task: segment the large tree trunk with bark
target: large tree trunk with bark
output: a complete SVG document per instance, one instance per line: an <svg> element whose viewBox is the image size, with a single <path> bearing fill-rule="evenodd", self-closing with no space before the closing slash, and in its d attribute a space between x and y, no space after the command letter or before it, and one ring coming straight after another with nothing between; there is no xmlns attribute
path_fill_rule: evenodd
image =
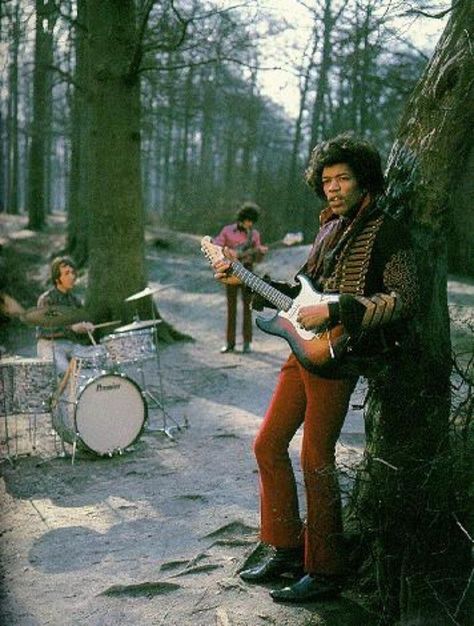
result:
<svg viewBox="0 0 474 626"><path fill-rule="evenodd" d="M76 59L74 92L72 101L71 124L71 162L68 206L67 249L79 266L83 266L88 258L89 219L90 211L88 199L88 170L90 163L88 156L90 134L89 130L90 112L90 98L88 84L89 50L87 31L87 0L78 0L75 39L75 55Z"/></svg>
<svg viewBox="0 0 474 626"><path fill-rule="evenodd" d="M89 3L87 19L90 47L90 84L91 90L89 160L88 164L90 225L89 244L89 286L87 294L87 306L94 323L117 319L128 322L136 312L143 319L151 316L149 298L144 298L126 303L126 298L144 288L147 283L144 254L144 211L142 201L140 162L140 99L139 70L141 42L137 40L135 4L132 0L105 0ZM159 337L166 341L187 338L165 323L159 326Z"/></svg>
<svg viewBox="0 0 474 626"><path fill-rule="evenodd" d="M8 166L7 205L7 212L17 215L19 212L19 140L18 125L19 95L18 66L21 31L19 5L17 5L14 10L12 30L12 57L9 72L8 120L8 157L7 162Z"/></svg>
<svg viewBox="0 0 474 626"><path fill-rule="evenodd" d="M140 97L138 72L131 72L132 55L135 49L135 7L133 0L89 2L87 19L90 45L91 129L89 157L90 221L89 256L90 262L88 304L95 321L129 318L131 308L123 303L126 297L144 288L146 283L144 259L144 220L141 193L140 158Z"/></svg>
<svg viewBox="0 0 474 626"><path fill-rule="evenodd" d="M467 452L456 444L450 419L450 377L452 365L447 302L447 242L453 214L452 195L472 159L474 143L474 68L471 37L474 32L474 6L470 0L462 0L458 4L430 62L408 105L389 159L388 210L410 224L418 261L421 295L415 347L371 385L367 410L367 447L365 464L360 474L354 500L356 516L371 544L378 588L382 601L384 624L463 624L464 594L470 570L470 546L465 523L470 470L466 458Z"/></svg>
<svg viewBox="0 0 474 626"><path fill-rule="evenodd" d="M51 105L51 92L48 88L48 61L51 57L50 48L52 44L51 34L49 30L51 13L55 11L55 5L49 0L36 0L36 15L35 52L33 82L33 118L31 128L31 140L29 150L28 183L27 205L29 217L29 229L38 230L44 228L46 216L45 181L46 149L46 137L50 130L47 126L48 119L47 114L48 110Z"/></svg>

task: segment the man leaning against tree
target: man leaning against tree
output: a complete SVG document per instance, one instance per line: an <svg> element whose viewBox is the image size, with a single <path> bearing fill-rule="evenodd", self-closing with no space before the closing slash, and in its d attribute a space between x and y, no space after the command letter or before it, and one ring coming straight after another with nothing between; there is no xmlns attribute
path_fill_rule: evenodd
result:
<svg viewBox="0 0 474 626"><path fill-rule="evenodd" d="M306 602L337 596L343 588L347 571L344 551L340 493L335 466L335 447L348 410L351 395L360 375L370 376L377 373L404 347L403 338L406 326L415 313L418 294L415 262L407 231L403 225L384 212L384 180L379 152L370 143L349 134L343 134L317 145L313 151L305 175L307 183L327 203L320 216L320 227L306 263L298 273L307 277L317 292L337 297L299 308L297 320L302 329L325 333L339 326L344 339L342 353L318 373L308 371L292 353L281 369L272 398L254 443L260 478L260 534L262 542L272 547L271 556L239 574L244 581L251 583L279 581L282 575L290 574L297 580L293 584L269 592L276 602ZM301 519L295 477L287 449L299 426L303 426L301 457L306 499L306 521ZM222 282L228 280L229 263L225 259L214 263L215 277ZM300 291L297 285L271 282L273 286L293 298ZM254 309L270 305L254 296Z"/></svg>

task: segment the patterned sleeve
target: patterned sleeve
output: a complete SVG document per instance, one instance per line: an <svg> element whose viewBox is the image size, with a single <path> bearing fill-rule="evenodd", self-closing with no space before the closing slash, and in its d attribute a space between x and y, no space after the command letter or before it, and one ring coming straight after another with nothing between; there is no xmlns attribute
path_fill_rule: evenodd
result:
<svg viewBox="0 0 474 626"><path fill-rule="evenodd" d="M385 265L383 273L384 292L374 294L369 297L363 296L341 295L339 302L339 310L340 320L350 334L362 331L372 330L395 321L412 316L416 310L418 298L418 288L416 274L416 266L413 251L406 249L396 251L390 258Z"/></svg>

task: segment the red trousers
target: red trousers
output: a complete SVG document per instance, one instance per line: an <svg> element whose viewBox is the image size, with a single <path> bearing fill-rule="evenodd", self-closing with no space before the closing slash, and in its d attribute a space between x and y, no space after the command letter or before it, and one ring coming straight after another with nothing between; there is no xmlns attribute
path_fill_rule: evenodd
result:
<svg viewBox="0 0 474 626"><path fill-rule="evenodd" d="M243 312L242 328L243 342L250 343L252 339L252 320L251 297L251 291L245 287L240 285L226 285L227 305L227 330L226 335L227 345L234 346L236 342L236 333L237 303L238 293L240 290L242 294Z"/></svg>
<svg viewBox="0 0 474 626"><path fill-rule="evenodd" d="M328 380L311 373L299 364L292 354L282 368L276 388L254 444L254 449L260 473L261 537L262 541L278 548L291 548L304 545L305 559L305 570L309 573L341 574L344 569L344 560L342 546L342 527L340 493L335 467L335 448L348 408L350 398L357 379ZM301 520L294 474L288 451L289 444L302 423L304 427L301 454L301 463L305 482L307 518L304 526Z"/></svg>

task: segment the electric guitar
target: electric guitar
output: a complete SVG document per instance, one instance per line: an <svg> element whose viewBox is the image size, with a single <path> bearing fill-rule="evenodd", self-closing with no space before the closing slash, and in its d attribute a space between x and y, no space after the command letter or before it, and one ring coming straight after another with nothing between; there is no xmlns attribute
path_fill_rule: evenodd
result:
<svg viewBox="0 0 474 626"><path fill-rule="evenodd" d="M340 324L334 327L319 331L309 331L302 328L296 320L299 308L324 302L337 302L339 296L323 294L316 291L308 279L302 275L296 276L301 288L296 298L291 298L270 285L247 269L237 260L231 260L224 257L222 248L214 244L209 236L205 236L201 241L201 249L211 264L224 258L230 262L230 274L237 278L254 292L262 296L279 310L272 318L257 316L256 321L257 326L266 333L284 338L288 343L299 362L309 371L322 374L330 369L345 352L349 338Z"/></svg>

